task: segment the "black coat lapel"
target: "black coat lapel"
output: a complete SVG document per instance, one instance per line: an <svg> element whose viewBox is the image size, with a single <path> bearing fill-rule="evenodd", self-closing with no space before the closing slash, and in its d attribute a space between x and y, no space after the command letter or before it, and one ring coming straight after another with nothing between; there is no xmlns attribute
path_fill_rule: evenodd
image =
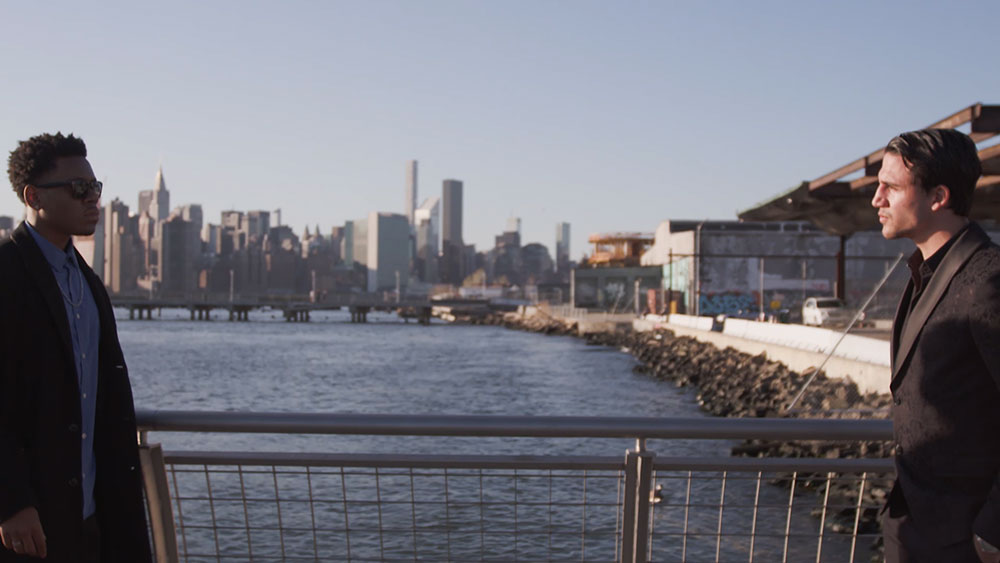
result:
<svg viewBox="0 0 1000 563"><path fill-rule="evenodd" d="M907 283L902 297L897 307L892 328L891 339L891 349L891 368L893 375L896 371L897 365L896 361L900 343L900 338L903 326L909 310L914 286L911 278Z"/></svg>
<svg viewBox="0 0 1000 563"><path fill-rule="evenodd" d="M990 240L977 224L973 223L955 242L943 258L911 312L907 314L899 336L898 349L894 344L893 373L891 386L892 390L897 387L903 372L902 368L913 349L915 343L927 320L945 293L953 277L979 248ZM912 290L912 282L907 287L907 296ZM897 322L903 311L897 311ZM901 309L905 305L901 300ZM910 299L906 299L907 305Z"/></svg>
<svg viewBox="0 0 1000 563"><path fill-rule="evenodd" d="M29 275L43 296L58 332L66 357L72 360L74 356L71 343L70 330L62 295L50 266L23 222L12 234L10 239L15 243L27 271Z"/></svg>

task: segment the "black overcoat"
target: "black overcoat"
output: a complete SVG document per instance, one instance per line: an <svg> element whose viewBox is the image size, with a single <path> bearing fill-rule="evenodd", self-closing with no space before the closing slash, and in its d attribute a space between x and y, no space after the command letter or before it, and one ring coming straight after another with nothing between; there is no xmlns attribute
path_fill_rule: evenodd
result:
<svg viewBox="0 0 1000 563"><path fill-rule="evenodd" d="M897 494L901 493L910 517L922 536L937 546L970 540L973 531L995 545L1000 545L1000 360L1000 248L973 222L948 250L910 312L913 281L908 284L897 311L892 340L892 414L896 449L897 482L889 503L898 502Z"/></svg>
<svg viewBox="0 0 1000 563"><path fill-rule="evenodd" d="M22 223L0 247L0 522L30 504L38 509L48 547L47 563L78 562L82 535L81 452L81 408L68 322L61 294L49 265L26 227ZM96 514L102 533L102 562L145 562L151 560L143 497L132 393L110 301L102 282L78 255L78 262L96 301L100 323L99 366L94 444L97 467L95 488ZM40 560L18 556L0 546L0 562Z"/></svg>

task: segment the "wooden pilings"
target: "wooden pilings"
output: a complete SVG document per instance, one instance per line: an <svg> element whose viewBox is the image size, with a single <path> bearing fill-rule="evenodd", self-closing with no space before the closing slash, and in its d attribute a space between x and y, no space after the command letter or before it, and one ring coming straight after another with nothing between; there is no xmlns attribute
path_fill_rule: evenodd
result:
<svg viewBox="0 0 1000 563"><path fill-rule="evenodd" d="M233 307L229 309L229 321L249 321L249 308L245 307Z"/></svg>
<svg viewBox="0 0 1000 563"><path fill-rule="evenodd" d="M211 321L211 307L192 307L190 310L191 320L207 321Z"/></svg>
<svg viewBox="0 0 1000 563"><path fill-rule="evenodd" d="M370 310L370 307L350 307L351 323L367 323L367 315Z"/></svg>
<svg viewBox="0 0 1000 563"><path fill-rule="evenodd" d="M136 317L136 313L138 313L138 320L152 320L152 315L153 307L145 306L129 306L129 319L134 321Z"/></svg>
<svg viewBox="0 0 1000 563"><path fill-rule="evenodd" d="M418 322L423 325L430 325L430 321L432 314L432 307L421 307L418 311Z"/></svg>
<svg viewBox="0 0 1000 563"><path fill-rule="evenodd" d="M285 322L310 322L310 311L307 309L285 309L284 312Z"/></svg>

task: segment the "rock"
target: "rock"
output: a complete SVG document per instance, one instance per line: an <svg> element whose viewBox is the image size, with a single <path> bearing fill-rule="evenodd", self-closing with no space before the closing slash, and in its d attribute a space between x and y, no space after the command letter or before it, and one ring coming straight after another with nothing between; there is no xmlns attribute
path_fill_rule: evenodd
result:
<svg viewBox="0 0 1000 563"><path fill-rule="evenodd" d="M764 353L754 356L728 348L722 350L690 337L680 337L667 330L646 333L614 332L594 332L583 336L587 344L613 347L629 351L639 362L633 371L671 382L677 387L695 387L695 400L702 409L716 416L757 417L798 417L801 413L787 413L785 409L811 374L794 372L783 364L768 359ZM889 394L860 394L856 385L849 381L829 379L820 372L800 401L800 409L808 412L802 417L861 418L857 413L829 412L847 409L886 409L892 402ZM732 448L731 455L755 457L818 457L825 458L890 457L890 444L886 442L837 443L809 442L772 442L761 440L749 440ZM502 324L510 328L554 334L576 334L576 324L566 324L540 313L526 320L515 314L504 315ZM857 486L831 485L829 506L855 506ZM827 485L826 476L798 473L797 491L823 493ZM854 527L854 509L845 509L842 514L828 515L828 524L833 531L850 533ZM877 510L865 509L859 523L859 529L871 534L881 528ZM878 505L884 502L887 493L883 488L870 486L865 489L865 504ZM775 477L770 483L789 488L791 475ZM870 416L887 419L889 412L883 411Z"/></svg>

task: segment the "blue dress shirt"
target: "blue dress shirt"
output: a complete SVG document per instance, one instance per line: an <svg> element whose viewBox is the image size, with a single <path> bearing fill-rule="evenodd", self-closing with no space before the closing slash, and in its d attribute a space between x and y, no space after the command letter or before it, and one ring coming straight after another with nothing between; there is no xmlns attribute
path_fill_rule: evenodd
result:
<svg viewBox="0 0 1000 563"><path fill-rule="evenodd" d="M60 290L69 323L71 339L80 394L81 416L81 476L83 500L83 519L95 513L94 488L97 469L93 446L98 378L98 361L100 324L96 302L79 266L72 242L68 244L66 249L60 249L43 237L30 225L25 223L50 266Z"/></svg>

